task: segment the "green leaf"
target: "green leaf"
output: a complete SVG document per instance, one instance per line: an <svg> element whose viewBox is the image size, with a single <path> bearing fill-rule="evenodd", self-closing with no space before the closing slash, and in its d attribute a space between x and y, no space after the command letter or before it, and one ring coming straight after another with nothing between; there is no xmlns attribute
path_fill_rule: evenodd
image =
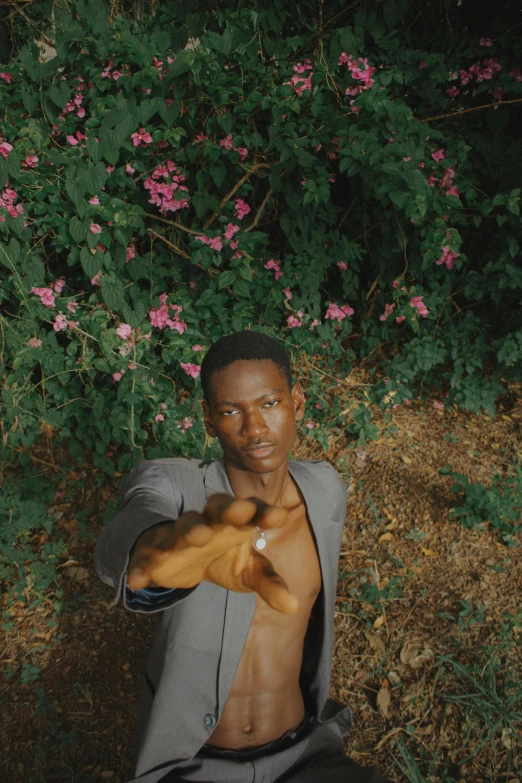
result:
<svg viewBox="0 0 522 783"><path fill-rule="evenodd" d="M85 273L90 279L101 271L103 264L103 254L98 250L93 254L89 248L84 246L80 253L80 259L81 265Z"/></svg>
<svg viewBox="0 0 522 783"><path fill-rule="evenodd" d="M74 240L78 243L80 243L84 241L87 235L87 226L76 217L73 217L69 223L69 230Z"/></svg>
<svg viewBox="0 0 522 783"><path fill-rule="evenodd" d="M66 179L65 190L72 202L77 206L79 206L83 199L86 193L86 187L83 178L77 177L73 179Z"/></svg>
<svg viewBox="0 0 522 783"><path fill-rule="evenodd" d="M72 92L71 90L65 82L63 82L59 85L53 84L50 88L48 92L49 97L60 109L64 108L71 96Z"/></svg>
<svg viewBox="0 0 522 783"><path fill-rule="evenodd" d="M203 39L203 43L211 49L227 56L231 52L233 43L233 35L229 28L227 28L222 36L211 31L206 34Z"/></svg>
<svg viewBox="0 0 522 783"><path fill-rule="evenodd" d="M419 170L410 170L402 172L402 177L403 179L415 193L425 194L428 186L425 178Z"/></svg>
<svg viewBox="0 0 522 783"><path fill-rule="evenodd" d="M20 258L21 252L21 247L19 241L12 237L8 246L0 243L0 262L2 263L12 272L15 268Z"/></svg>
<svg viewBox="0 0 522 783"><path fill-rule="evenodd" d="M92 195L96 195L100 193L107 180L107 172L105 166L100 161L93 166L89 167L86 175L82 179L86 186L88 192Z"/></svg>
<svg viewBox="0 0 522 783"><path fill-rule="evenodd" d="M250 290L249 286L247 282L243 280L239 280L234 284L233 289L236 294L243 298L249 298L251 294L250 295Z"/></svg>
<svg viewBox="0 0 522 783"><path fill-rule="evenodd" d="M123 309L125 304L124 297L124 290L121 280L111 275L101 278L101 293L103 299L110 309Z"/></svg>
<svg viewBox="0 0 522 783"><path fill-rule="evenodd" d="M219 275L218 282L218 290L221 290L227 286L228 286L235 282L237 277L235 270L226 270Z"/></svg>
<svg viewBox="0 0 522 783"><path fill-rule="evenodd" d="M209 171L211 175L214 182L218 188L223 184L226 178L226 167L222 162L218 162L217 164L209 167Z"/></svg>
<svg viewBox="0 0 522 783"><path fill-rule="evenodd" d="M86 140L86 144L87 150L91 159L94 163L98 163L101 159L101 144L95 140L94 136L89 136Z"/></svg>

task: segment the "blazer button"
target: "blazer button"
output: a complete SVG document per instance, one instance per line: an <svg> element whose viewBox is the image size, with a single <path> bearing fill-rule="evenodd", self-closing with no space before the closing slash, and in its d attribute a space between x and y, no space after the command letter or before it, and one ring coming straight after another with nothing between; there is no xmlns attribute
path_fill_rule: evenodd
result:
<svg viewBox="0 0 522 783"><path fill-rule="evenodd" d="M216 720L214 716L210 714L206 714L204 720L205 726L210 727L214 727L216 723Z"/></svg>

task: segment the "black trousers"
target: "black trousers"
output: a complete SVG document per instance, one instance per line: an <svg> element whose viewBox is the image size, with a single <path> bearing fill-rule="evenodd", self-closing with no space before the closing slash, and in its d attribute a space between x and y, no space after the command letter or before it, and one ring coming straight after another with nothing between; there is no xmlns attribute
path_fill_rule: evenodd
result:
<svg viewBox="0 0 522 783"><path fill-rule="evenodd" d="M194 758L179 765L162 779L159 783L392 783L374 767L361 767L345 755L344 742L340 729L334 721L320 725L312 716L308 716L296 727L288 731L281 737L269 743L252 749L238 750L226 750L204 745Z"/></svg>

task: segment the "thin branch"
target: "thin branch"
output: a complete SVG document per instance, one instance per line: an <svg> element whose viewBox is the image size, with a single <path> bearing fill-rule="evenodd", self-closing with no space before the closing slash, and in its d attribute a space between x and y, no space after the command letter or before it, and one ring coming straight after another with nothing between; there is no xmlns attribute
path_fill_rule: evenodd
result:
<svg viewBox="0 0 522 783"><path fill-rule="evenodd" d="M236 184L228 194L224 197L220 203L219 207L220 211L226 203L231 199L240 188L249 178L253 174L262 169L267 169L271 168L271 164L267 163L258 163L260 164L255 164L251 170L246 172L240 180ZM204 225L204 229L209 227L219 215L216 211L206 222Z"/></svg>
<svg viewBox="0 0 522 783"><path fill-rule="evenodd" d="M272 187L270 188L262 202L256 215L252 223L245 229L245 233L250 231L254 229L258 224L264 210L269 200L273 193Z"/></svg>
<svg viewBox="0 0 522 783"><path fill-rule="evenodd" d="M179 255L188 260L191 260L191 256L184 251L179 248L178 246L171 242L162 235L155 232L151 229L148 229L148 233L155 238L161 239L165 243Z"/></svg>
<svg viewBox="0 0 522 783"><path fill-rule="evenodd" d="M418 120L422 123L429 122L461 115L479 110L485 109L501 105L513 104L522 102L522 98L517 98L519 99L504 100L464 109L451 113L434 116Z"/></svg>
<svg viewBox="0 0 522 783"><path fill-rule="evenodd" d="M13 1L11 4L15 11L21 15L29 25L33 27L48 45L54 48L55 42L50 39L46 34L40 31L38 27L27 15L27 14L16 5Z"/></svg>
<svg viewBox="0 0 522 783"><path fill-rule="evenodd" d="M405 266L401 277L404 278L406 274L408 268L407 245L406 238L399 220L395 212L395 218L401 234L403 241L403 251Z"/></svg>
<svg viewBox="0 0 522 783"><path fill-rule="evenodd" d="M167 219L150 213L145 213L146 216L154 219L181 230L187 233L195 235L201 235L201 230L199 231L188 228L179 223Z"/></svg>

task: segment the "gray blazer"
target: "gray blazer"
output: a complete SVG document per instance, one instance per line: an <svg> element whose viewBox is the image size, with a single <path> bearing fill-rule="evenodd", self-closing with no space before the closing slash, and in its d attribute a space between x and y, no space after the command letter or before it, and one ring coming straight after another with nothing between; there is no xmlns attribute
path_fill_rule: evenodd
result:
<svg viewBox="0 0 522 783"><path fill-rule="evenodd" d="M255 610L255 593L235 593L205 581L193 588L177 591L169 601L158 606L131 606L126 599L127 573L130 551L140 534L157 523L175 519L188 510L202 511L209 496L222 492L233 494L222 459L207 463L191 459L173 458L139 462L131 471L126 481L123 501L116 515L103 531L95 547L95 567L101 579L116 590L115 604L121 599L126 607L134 611L156 612L156 631L140 704L137 734L137 759L134 782L156 783L180 762L192 758L207 740L221 716L230 691ZM305 701L321 723L336 720L345 736L352 726L351 709L329 698L334 632L334 615L339 556L346 513L346 487L336 470L326 461L291 461L288 470L304 496L319 555L323 584L305 637L301 684Z"/></svg>

